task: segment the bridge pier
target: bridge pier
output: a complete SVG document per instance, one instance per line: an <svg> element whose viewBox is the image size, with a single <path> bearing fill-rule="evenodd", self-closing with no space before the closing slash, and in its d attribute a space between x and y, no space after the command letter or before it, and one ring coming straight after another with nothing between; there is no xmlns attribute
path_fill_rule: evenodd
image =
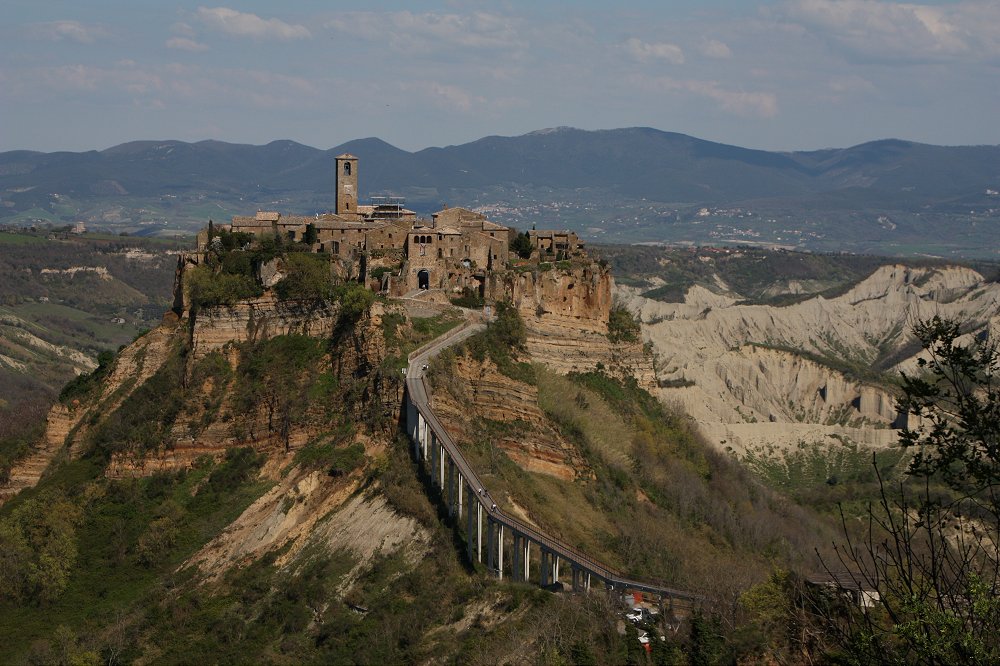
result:
<svg viewBox="0 0 1000 666"><path fill-rule="evenodd" d="M455 517L455 503L457 491L455 487L456 473L454 462L449 456L447 462L447 509L449 517Z"/></svg>
<svg viewBox="0 0 1000 666"><path fill-rule="evenodd" d="M495 524L491 517L487 517L487 569L491 572L495 571L496 567L495 544Z"/></svg>
<svg viewBox="0 0 1000 666"><path fill-rule="evenodd" d="M439 453L434 441L435 437L432 430L431 432L428 444L430 448L429 452L430 464L427 471L430 481L432 487L436 485L436 476L437 460Z"/></svg>
<svg viewBox="0 0 1000 666"><path fill-rule="evenodd" d="M525 538L524 541L524 567L522 581L530 581L530 549L531 543L529 539Z"/></svg>
<svg viewBox="0 0 1000 666"><path fill-rule="evenodd" d="M544 588L550 584L551 565L550 562L551 555L540 543L540 586Z"/></svg>
<svg viewBox="0 0 1000 666"><path fill-rule="evenodd" d="M468 506L466 511L467 521L466 533L467 547L467 555L470 563L475 563L474 517L473 505L479 506L475 498L475 493L471 489L467 496Z"/></svg>
<svg viewBox="0 0 1000 666"><path fill-rule="evenodd" d="M409 432L413 446L413 454L415 459L419 461L421 457L421 446L419 434L419 428L422 417L416 409L409 397L407 400L407 420Z"/></svg>
<svg viewBox="0 0 1000 666"><path fill-rule="evenodd" d="M435 436L435 440L439 447L438 456L438 461L439 487L441 490L443 500L446 500L445 493L445 462L446 452L444 449L443 443Z"/></svg>
<svg viewBox="0 0 1000 666"><path fill-rule="evenodd" d="M462 517L463 507L463 490L465 485L463 477L460 471L457 475L458 494L457 499L457 510L458 518L460 521Z"/></svg>
<svg viewBox="0 0 1000 666"><path fill-rule="evenodd" d="M497 571L498 579L502 581L503 579L504 532L504 526L502 523L498 523L497 548Z"/></svg>
<svg viewBox="0 0 1000 666"><path fill-rule="evenodd" d="M517 583L520 579L520 574L522 554L521 547L522 537L516 530L512 530L511 566L511 580Z"/></svg>

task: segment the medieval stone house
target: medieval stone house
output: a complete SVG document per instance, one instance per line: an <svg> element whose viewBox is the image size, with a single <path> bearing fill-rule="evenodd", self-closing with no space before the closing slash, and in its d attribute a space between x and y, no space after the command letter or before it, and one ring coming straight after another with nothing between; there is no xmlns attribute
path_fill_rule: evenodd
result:
<svg viewBox="0 0 1000 666"><path fill-rule="evenodd" d="M463 208L444 208L426 221L404 207L402 198L388 196L372 197L369 204L360 204L358 198L358 158L347 153L335 158L335 212L312 216L285 215L272 211L259 211L253 216L237 216L232 219L230 230L258 235L276 235L291 242L302 242L313 235L312 251L331 255L350 268L346 273L363 279L377 269L380 278L376 287L396 296L420 289L472 290L482 292L487 273L507 266L510 260L509 245L515 232L509 228L489 221L483 214ZM569 253L582 247L576 235L569 232L532 232L532 241L540 257L554 252ZM207 242L207 232L199 235L200 250Z"/></svg>

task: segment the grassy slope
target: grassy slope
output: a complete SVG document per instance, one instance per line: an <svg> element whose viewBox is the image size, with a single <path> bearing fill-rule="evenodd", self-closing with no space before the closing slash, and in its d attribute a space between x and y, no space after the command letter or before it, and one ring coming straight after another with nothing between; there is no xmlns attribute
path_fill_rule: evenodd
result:
<svg viewBox="0 0 1000 666"><path fill-rule="evenodd" d="M80 237L52 238L46 233L0 233L0 353L20 365L0 368L0 472L26 450L24 433L36 433L58 389L85 367L62 350L48 348L45 343L77 351L93 359L101 352L113 350L131 341L141 331L156 324L169 304L175 258L164 251L183 247L176 241L166 242L88 234ZM65 269L78 266L107 268L109 280L85 271L74 275L41 273L42 269ZM155 255L141 260L129 259L122 253L129 248ZM124 324L111 323L112 316L126 319ZM28 333L42 342L33 344Z"/></svg>
<svg viewBox="0 0 1000 666"><path fill-rule="evenodd" d="M758 484L748 472L701 441L684 418L672 413L638 388L622 385L596 373L567 379L536 366L540 406L567 439L577 446L596 478L570 481L523 471L492 443L499 435L512 435L527 425L475 419L468 431L474 433L462 446L497 497L509 494L545 529L625 572L727 599L735 599L743 589L766 578L775 566L815 568L814 548L832 535L831 526L823 519L797 507Z"/></svg>

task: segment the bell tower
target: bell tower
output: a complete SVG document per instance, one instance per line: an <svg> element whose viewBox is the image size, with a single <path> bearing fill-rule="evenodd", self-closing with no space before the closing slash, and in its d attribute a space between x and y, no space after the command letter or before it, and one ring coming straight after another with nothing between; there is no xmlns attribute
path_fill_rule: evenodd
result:
<svg viewBox="0 0 1000 666"><path fill-rule="evenodd" d="M336 167L336 188L335 211L337 215L348 214L356 214L358 202L358 177L357 172L358 158L348 153L335 157Z"/></svg>

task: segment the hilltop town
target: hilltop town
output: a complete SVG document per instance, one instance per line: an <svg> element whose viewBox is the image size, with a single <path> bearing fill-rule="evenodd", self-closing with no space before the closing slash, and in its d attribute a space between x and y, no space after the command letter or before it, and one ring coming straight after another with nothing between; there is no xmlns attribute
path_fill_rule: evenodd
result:
<svg viewBox="0 0 1000 666"><path fill-rule="evenodd" d="M509 267L513 258L525 263L578 260L589 261L579 237L571 231L530 230L519 239L516 229L492 222L482 213L460 207L444 208L425 220L406 207L404 198L391 196L372 196L367 204L359 204L359 159L347 152L335 158L335 211L311 216L287 215L277 211L259 211L253 216L235 216L229 226L220 226L219 230L305 244L311 252L328 255L338 276L369 285L373 290L395 297L430 290L487 297L487 277L495 270ZM209 250L215 226L198 234L198 252ZM515 257L511 256L511 247L518 248Z"/></svg>

